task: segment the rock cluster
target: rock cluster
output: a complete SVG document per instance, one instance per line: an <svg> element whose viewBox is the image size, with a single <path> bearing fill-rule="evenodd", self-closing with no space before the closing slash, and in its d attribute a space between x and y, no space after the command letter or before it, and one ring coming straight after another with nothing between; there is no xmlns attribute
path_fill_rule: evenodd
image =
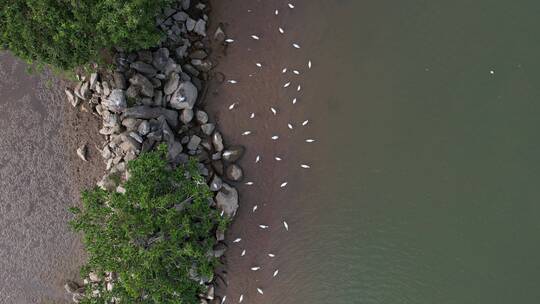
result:
<svg viewBox="0 0 540 304"><path fill-rule="evenodd" d="M244 148L240 146L226 147L222 135L206 113L200 106L201 95L209 72L215 64L210 60L206 27L208 8L205 4L187 0L180 0L172 7L164 8L162 16L156 19L157 25L166 34L159 46L153 49L127 53L118 49L114 57L115 71L94 73L86 77L80 77L79 83L72 89L66 89L67 98L73 106L83 105L101 118L103 127L98 131L106 138L100 153L106 163L107 172L98 185L104 189L121 192L125 190L113 181L113 175L128 179L127 162L136 158L140 153L151 150L164 141L168 147L167 159L173 167L185 163L191 157L198 158L200 174L205 177L211 190L215 193L215 206L232 218L238 209L238 191L226 182L239 182L243 177L242 169L235 163L243 156ZM207 293L201 296L201 304L214 300L214 288L211 278L201 278L194 272L193 279L207 285ZM77 303L82 295L81 287L70 281L65 288L73 294L73 300ZM219 258L224 254L223 231L215 233L218 242L213 255ZM114 285L114 274L107 274L105 278L112 289ZM87 285L101 279L95 276L84 281ZM82 159L86 159L86 145L78 153ZM219 29L213 39L222 39L223 31Z"/></svg>

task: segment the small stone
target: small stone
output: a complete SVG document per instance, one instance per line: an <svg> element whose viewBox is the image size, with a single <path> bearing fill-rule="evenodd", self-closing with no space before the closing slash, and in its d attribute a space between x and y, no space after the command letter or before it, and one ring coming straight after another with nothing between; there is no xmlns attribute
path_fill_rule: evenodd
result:
<svg viewBox="0 0 540 304"><path fill-rule="evenodd" d="M205 124L207 123L209 118L207 113L201 110L198 110L196 113L196 118L197 122L201 124Z"/></svg>
<svg viewBox="0 0 540 304"><path fill-rule="evenodd" d="M138 61L131 64L130 67L138 71L143 74L148 75L146 76L152 77L157 73L156 69L151 65L147 63L140 61Z"/></svg>
<svg viewBox="0 0 540 304"><path fill-rule="evenodd" d="M238 208L238 193L236 189L232 187L225 183L223 183L222 188L216 196L216 203L218 208L224 211L227 216L231 217L235 215Z"/></svg>
<svg viewBox="0 0 540 304"><path fill-rule="evenodd" d="M185 124L187 124L192 121L193 117L194 117L193 110L189 109L184 109L181 114L180 117L181 122Z"/></svg>
<svg viewBox="0 0 540 304"><path fill-rule="evenodd" d="M92 73L90 76L89 87L91 90L95 90L96 84L97 84L98 74L96 73Z"/></svg>
<svg viewBox="0 0 540 304"><path fill-rule="evenodd" d="M227 248L223 243L219 243L215 245L213 249L213 253L214 257L218 258L222 256L225 252Z"/></svg>
<svg viewBox="0 0 540 304"><path fill-rule="evenodd" d="M129 79L131 80L129 80L131 84L140 88L141 93L145 96L149 97L153 97L154 95L154 87L151 81L149 81L146 77L141 74L135 74L134 76Z"/></svg>
<svg viewBox="0 0 540 304"><path fill-rule="evenodd" d="M170 104L172 108L179 109L192 109L196 101L198 96L198 92L196 87L189 81L185 81L180 84L177 89L174 93L171 99Z"/></svg>
<svg viewBox="0 0 540 304"><path fill-rule="evenodd" d="M194 59L190 61L192 65L193 66L198 70L202 72L206 72L210 71L213 67L213 63L211 61L207 60Z"/></svg>
<svg viewBox="0 0 540 304"><path fill-rule="evenodd" d="M199 35L205 37L206 35L206 21L202 20L204 19L199 19L196 23L194 27L193 31Z"/></svg>
<svg viewBox="0 0 540 304"><path fill-rule="evenodd" d="M138 132L139 134L144 136L148 134L150 131L150 124L147 120L143 120L139 126L138 128Z"/></svg>
<svg viewBox="0 0 540 304"><path fill-rule="evenodd" d="M215 125L212 123L208 123L201 125L201 129L203 132L205 134L209 136L211 135L215 128Z"/></svg>
<svg viewBox="0 0 540 304"><path fill-rule="evenodd" d="M163 106L163 92L159 90L155 90L154 92L153 103L154 106L161 107Z"/></svg>
<svg viewBox="0 0 540 304"><path fill-rule="evenodd" d="M111 93L108 98L102 101L102 105L106 107L109 110L113 112L123 112L127 107L127 105L125 93L123 90L116 89L111 92Z"/></svg>
<svg viewBox="0 0 540 304"><path fill-rule="evenodd" d="M168 62L169 56L169 50L166 48L160 48L153 53L153 58L152 63L155 68L161 71L165 68Z"/></svg>
<svg viewBox="0 0 540 304"><path fill-rule="evenodd" d="M181 0L181 5L183 10L187 10L191 7L190 6L191 1L189 0Z"/></svg>
<svg viewBox="0 0 540 304"><path fill-rule="evenodd" d="M139 134L134 132L130 132L129 135L131 137L137 141L138 142L142 144L143 142L143 138Z"/></svg>
<svg viewBox="0 0 540 304"><path fill-rule="evenodd" d="M214 34L214 40L218 43L223 43L225 41L226 37L226 35L220 25L216 30Z"/></svg>
<svg viewBox="0 0 540 304"><path fill-rule="evenodd" d="M207 53L203 50L196 50L190 54L189 57L192 59L199 59L201 60L206 58L207 57Z"/></svg>
<svg viewBox="0 0 540 304"><path fill-rule="evenodd" d="M76 107L79 103L79 98L76 96L74 94L71 89L67 88L66 87L65 92L67 96L68 100L73 107Z"/></svg>
<svg viewBox="0 0 540 304"><path fill-rule="evenodd" d="M197 149L197 148L201 142L201 138L196 135L193 135L187 145L187 147L188 149L193 151Z"/></svg>
<svg viewBox="0 0 540 304"><path fill-rule="evenodd" d="M73 281L67 281L65 285L64 286L65 290L69 293L74 293L79 289L79 285Z"/></svg>
<svg viewBox="0 0 540 304"><path fill-rule="evenodd" d="M138 51L137 54L139 60L145 63L151 64L152 62L153 57L152 56L152 52L151 52L148 50L141 50L143 51Z"/></svg>
<svg viewBox="0 0 540 304"><path fill-rule="evenodd" d="M85 143L84 145L78 148L76 152L77 152L77 154L83 161L87 161L86 154L87 156L87 147Z"/></svg>
<svg viewBox="0 0 540 304"><path fill-rule="evenodd" d="M226 176L229 180L234 181L240 181L243 177L243 171L239 166L235 164L232 164L228 166L226 170Z"/></svg>
<svg viewBox="0 0 540 304"><path fill-rule="evenodd" d="M236 162L243 154L245 150L246 149L242 146L233 146L223 151L222 156L223 159L228 162Z"/></svg>
<svg viewBox="0 0 540 304"><path fill-rule="evenodd" d="M191 18L188 18L186 21L186 26L187 30L191 32L192 31L194 30L196 25L196 21Z"/></svg>
<svg viewBox="0 0 540 304"><path fill-rule="evenodd" d="M170 95L174 93L177 89L179 84L180 78L179 74L175 73L172 73L168 81L165 83L164 90L165 95Z"/></svg>
<svg viewBox="0 0 540 304"><path fill-rule="evenodd" d="M210 190L214 192L216 192L220 190L222 188L223 182L222 180L219 176L215 175L210 184Z"/></svg>
<svg viewBox="0 0 540 304"><path fill-rule="evenodd" d="M113 77L114 83L116 88L119 89L125 90L127 87L125 76L121 73L117 71L113 73Z"/></svg>
<svg viewBox="0 0 540 304"><path fill-rule="evenodd" d="M133 130L137 129L137 128L141 122L141 120L140 119L132 118L126 118L122 120L122 125L125 126L127 130Z"/></svg>
<svg viewBox="0 0 540 304"><path fill-rule="evenodd" d="M212 138L212 142L216 151L223 151L224 147L223 143L223 139L221 133L217 132L215 132Z"/></svg>
<svg viewBox="0 0 540 304"><path fill-rule="evenodd" d="M178 12L172 16L174 20L182 22L185 22L189 17L189 15L182 11L181 11L179 12Z"/></svg>

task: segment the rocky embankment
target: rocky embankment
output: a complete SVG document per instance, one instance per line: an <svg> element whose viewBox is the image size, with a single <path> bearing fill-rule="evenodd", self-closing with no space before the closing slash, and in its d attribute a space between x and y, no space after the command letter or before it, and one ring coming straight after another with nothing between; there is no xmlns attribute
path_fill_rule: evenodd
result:
<svg viewBox="0 0 540 304"><path fill-rule="evenodd" d="M90 111L102 119L102 127L99 132L104 136L104 142L100 150L108 171L97 185L111 191L125 191L116 182L118 177L124 180L129 178L126 166L128 161L135 159L139 154L154 149L160 142L168 145L168 160L173 167L186 163L191 156L199 159L199 171L205 178L211 190L215 193L214 206L222 211L223 216L233 217L238 207L238 191L226 182L240 181L243 176L242 169L234 163L243 155L244 148L240 146L227 147L221 134L206 112L200 106L209 72L216 64L209 59L210 52L209 43L211 38L223 43L226 34L220 29L211 35L206 32L209 8L206 3L183 0L172 7L163 9L163 17L156 18L158 27L167 34L157 48L128 53L118 49L114 56L114 71L101 72L79 77L81 81L72 89L66 89L67 96L72 105L86 111ZM100 279L92 274L81 285L71 281L66 284L66 290L73 294L74 302L80 302L84 289L89 288ZM207 293L201 296L201 303L219 303L214 294L213 280L198 277L194 274L192 278L207 286ZM225 250L223 231L216 231L218 244L213 253L215 257L221 258ZM108 288L114 288L115 273L110 273L106 279ZM86 159L86 147L82 146L76 151L82 159Z"/></svg>

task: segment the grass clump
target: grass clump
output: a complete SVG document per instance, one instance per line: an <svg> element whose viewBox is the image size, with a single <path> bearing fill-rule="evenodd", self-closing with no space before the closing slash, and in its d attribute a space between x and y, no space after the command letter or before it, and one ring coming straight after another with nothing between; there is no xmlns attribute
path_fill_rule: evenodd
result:
<svg viewBox="0 0 540 304"><path fill-rule="evenodd" d="M97 60L101 53L115 46L119 46L128 51L148 48L157 45L162 35L156 27L155 18L160 9L173 2L169 0L86 0L82 1L70 0L0 0L0 48L9 49L16 55L32 63L47 64L66 70Z"/></svg>
<svg viewBox="0 0 540 304"><path fill-rule="evenodd" d="M90 257L81 272L84 278L91 272L101 277L101 282L94 284L93 290L99 290L99 296L90 297L93 288L87 288L86 292L88 296L82 303L110 303L110 299L117 299L121 303L199 303L197 296L205 287L189 277L196 273L201 277L212 277L216 261L210 253L216 242L214 235L216 228L224 229L227 223L210 204L211 193L203 178L199 175L195 161L175 170L168 169L166 159L166 149L162 147L157 151L144 153L128 164L130 177L123 185L125 193L110 192L100 189L82 192L83 208L71 208L76 217L70 223L75 230L83 233L83 242ZM111 290L107 290L104 278L109 271L118 275Z"/></svg>

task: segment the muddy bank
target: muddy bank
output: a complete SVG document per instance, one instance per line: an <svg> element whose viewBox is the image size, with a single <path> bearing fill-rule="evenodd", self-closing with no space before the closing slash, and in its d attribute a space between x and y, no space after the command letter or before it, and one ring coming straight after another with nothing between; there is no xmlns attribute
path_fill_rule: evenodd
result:
<svg viewBox="0 0 540 304"><path fill-rule="evenodd" d="M74 112L68 108L60 84L50 75L28 75L25 65L8 54L2 53L0 57L0 121L1 129L0 136L2 143L0 147L0 271L0 303L69 303L61 285L66 277L76 277L84 256L79 240L71 233L67 224L69 217L67 208L77 202L79 187L92 184L101 164L92 160L84 164L74 158L76 142L95 140L90 131L96 126L88 116L78 120L77 130L73 128Z"/></svg>
<svg viewBox="0 0 540 304"><path fill-rule="evenodd" d="M241 143L246 146L246 154L240 163L245 171L245 182L252 181L254 185L238 184L242 204L228 234L229 250L226 257L227 285L218 289L218 294L227 295L228 301L237 302L242 294L244 301L252 303L278 302L284 289L295 289L302 283L288 284L302 280L285 268L287 248L291 247L294 239L302 238L296 225L302 215L295 211L295 203L305 191L303 181L311 171L300 168L301 164L310 164L316 160L315 152L304 141L318 133L313 130L319 122L311 120L309 98L310 84L304 75L316 70L308 70L309 55L312 50L305 48L296 49L292 46L295 42L302 46L301 9L291 9L286 2L258 1L247 4L241 1L212 1L211 30L221 24L230 39L235 39L223 53L214 53L219 59L219 64L213 71L218 75L222 75L225 80L237 80L236 84L222 82L217 77L211 81L205 103L210 114L216 118L227 140ZM287 222L290 227L287 233L282 222ZM243 238L240 243L232 243L235 238ZM258 225L268 225L269 229L261 229ZM245 131L251 131L251 135L241 136ZM229 110L229 105L237 103L233 110ZM257 271L252 271L251 267L262 267ZM263 289L264 295L258 293L257 288ZM271 107L276 109L277 115L272 114ZM279 140L272 140L272 136L279 136ZM283 188L279 187L284 182L289 183ZM253 39L251 35L256 35L260 40ZM278 32L281 26L285 34ZM280 273L273 278L276 269ZM256 163L257 155L261 160ZM308 119L307 125L301 125Z"/></svg>

